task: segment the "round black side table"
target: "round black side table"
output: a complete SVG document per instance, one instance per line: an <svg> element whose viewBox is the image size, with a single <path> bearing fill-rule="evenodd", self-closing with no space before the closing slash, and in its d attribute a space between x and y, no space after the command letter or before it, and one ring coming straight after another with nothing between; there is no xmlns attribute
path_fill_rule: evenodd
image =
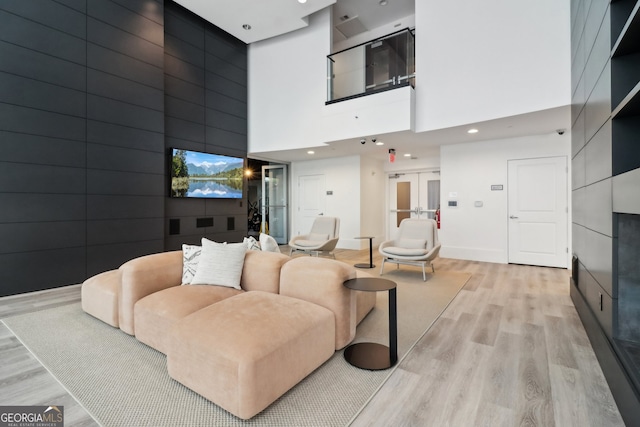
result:
<svg viewBox="0 0 640 427"><path fill-rule="evenodd" d="M351 279L344 282L344 286L353 290L373 292L384 291L388 291L389 297L389 346L377 343L372 343L368 342L352 344L345 349L344 354L345 359L352 365L362 369L373 370L380 370L387 369L393 366L397 363L397 315L396 292L396 283L391 280L373 277L361 278Z"/></svg>
<svg viewBox="0 0 640 427"><path fill-rule="evenodd" d="M353 265L357 268L374 268L375 266L373 263L372 241L375 237L368 236L360 236L362 237L357 237L354 239L369 239L369 264L360 263Z"/></svg>

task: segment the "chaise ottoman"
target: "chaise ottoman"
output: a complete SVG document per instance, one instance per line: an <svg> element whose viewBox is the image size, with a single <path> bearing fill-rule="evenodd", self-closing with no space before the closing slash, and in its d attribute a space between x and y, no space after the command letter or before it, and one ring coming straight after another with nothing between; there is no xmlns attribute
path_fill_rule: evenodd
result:
<svg viewBox="0 0 640 427"><path fill-rule="evenodd" d="M316 304L299 299L260 291L250 291L226 299L196 312L177 322L171 329L167 352L167 364L169 376L240 418L249 419L264 409L331 357L335 350L335 318L333 312Z"/></svg>
<svg viewBox="0 0 640 427"><path fill-rule="evenodd" d="M81 306L84 311L112 326L118 328L119 326L119 294L122 275L120 270L117 269L104 272L89 278L81 285Z"/></svg>

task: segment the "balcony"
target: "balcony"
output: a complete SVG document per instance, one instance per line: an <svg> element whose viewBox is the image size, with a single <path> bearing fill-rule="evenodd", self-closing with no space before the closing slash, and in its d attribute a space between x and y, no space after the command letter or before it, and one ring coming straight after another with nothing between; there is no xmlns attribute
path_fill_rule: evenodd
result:
<svg viewBox="0 0 640 427"><path fill-rule="evenodd" d="M377 39L327 56L328 77L327 94L327 104L333 103L407 86L414 87L415 79L415 40L413 32L408 28Z"/></svg>

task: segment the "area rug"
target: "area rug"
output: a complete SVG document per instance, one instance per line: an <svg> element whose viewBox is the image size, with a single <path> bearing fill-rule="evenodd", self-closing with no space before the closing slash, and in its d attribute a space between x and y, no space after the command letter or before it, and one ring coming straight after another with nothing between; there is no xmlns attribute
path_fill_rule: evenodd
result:
<svg viewBox="0 0 640 427"><path fill-rule="evenodd" d="M82 312L80 303L3 319L4 323L32 353L87 410L104 427L171 426L297 426L346 426L394 370L376 371L361 370L348 364L340 351L318 369L265 410L250 420L242 421L173 380L167 374L165 356L124 333ZM436 272L425 283L417 271L402 269L384 275L398 284L398 340L399 358L403 357L443 311L470 277L468 273ZM374 309L358 327L356 341L371 341L388 343L388 301L386 292L377 293L377 302Z"/></svg>

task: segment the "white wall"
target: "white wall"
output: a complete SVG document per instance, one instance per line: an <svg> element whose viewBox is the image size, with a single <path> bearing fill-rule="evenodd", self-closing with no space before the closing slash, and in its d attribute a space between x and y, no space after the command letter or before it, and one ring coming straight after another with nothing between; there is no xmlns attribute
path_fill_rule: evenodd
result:
<svg viewBox="0 0 640 427"><path fill-rule="evenodd" d="M326 195L325 216L335 216L340 218L340 238L337 248L360 249L360 241L353 239L361 235L360 221L361 217L361 208L360 199L361 183L360 160L359 155L339 158L315 160L316 161L292 162L291 167L291 219L290 230L296 230L297 210L299 203L299 194L297 190L299 176L325 174L326 191L333 191L332 195Z"/></svg>
<svg viewBox="0 0 640 427"><path fill-rule="evenodd" d="M570 105L570 0L509 1L505 0L455 0L451 1L421 0L416 2L416 128L418 132L478 122L561 106Z"/></svg>
<svg viewBox="0 0 640 427"><path fill-rule="evenodd" d="M415 91L409 86L339 102L325 106L322 111L323 115L317 122L322 124L322 130L318 134L327 142L352 138L358 138L364 135L378 135L393 132L413 130L414 118Z"/></svg>
<svg viewBox="0 0 640 427"><path fill-rule="evenodd" d="M358 236L373 236L373 246L376 246L385 239L385 207L387 188L386 186L387 176L384 172L383 166L383 162L367 157L361 157L360 162L360 228ZM368 248L369 240L358 240L360 244L356 249L363 249Z"/></svg>
<svg viewBox="0 0 640 427"><path fill-rule="evenodd" d="M329 10L323 10L311 16L308 27L274 38L250 44L248 54L248 153L255 153L321 146L328 142L370 135L410 130L414 127L415 94L413 88L407 87L327 105L327 56L330 52L331 26Z"/></svg>
<svg viewBox="0 0 640 427"><path fill-rule="evenodd" d="M441 147L441 226L439 237L443 245L440 254L443 257L501 263L508 263L508 243L507 160L559 156L567 156L568 164L570 159L570 136L568 132L561 136L554 134L490 141L459 144ZM446 204L450 192L457 192L458 208L448 208ZM493 184L503 184L504 191L490 191ZM484 205L481 209L474 207L474 201L482 201ZM567 197L570 204L570 179L568 179ZM569 216L568 225L572 222Z"/></svg>
<svg viewBox="0 0 640 427"><path fill-rule="evenodd" d="M415 27L415 15L409 15L384 25L359 34L347 39L337 40L334 39L333 52L337 52L387 35L404 29L410 28L410 29Z"/></svg>
<svg viewBox="0 0 640 427"><path fill-rule="evenodd" d="M270 39L250 44L248 51L248 153L317 146L324 142L321 137L322 123L316 119L321 115L327 96L327 57L331 48L330 10L327 8L311 16L308 27Z"/></svg>

